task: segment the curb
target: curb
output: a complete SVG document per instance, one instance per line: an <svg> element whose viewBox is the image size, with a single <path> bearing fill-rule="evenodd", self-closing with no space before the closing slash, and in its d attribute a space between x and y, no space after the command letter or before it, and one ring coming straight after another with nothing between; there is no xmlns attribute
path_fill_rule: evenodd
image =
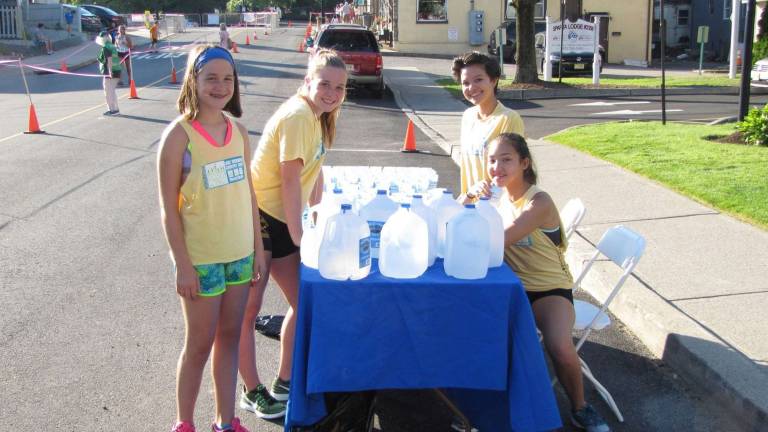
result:
<svg viewBox="0 0 768 432"><path fill-rule="evenodd" d="M657 88L606 88L604 89L531 89L509 90L500 90L497 96L498 100L522 100L572 98L607 97L655 96L661 96L661 90ZM736 87L685 87L683 88L668 88L665 93L667 96L682 95L740 95L740 88ZM751 87L750 93L756 95L763 95L768 94L768 88L758 87Z"/></svg>
<svg viewBox="0 0 768 432"><path fill-rule="evenodd" d="M451 145L447 139L438 131L434 129L425 122L411 106L407 104L401 95L400 91L396 86L392 86L389 79L384 75L385 86L392 92L396 103L407 117L426 135L442 149L454 162L458 166L460 163L460 155L458 151L453 151L459 145Z"/></svg>
<svg viewBox="0 0 768 432"><path fill-rule="evenodd" d="M768 422L768 396L765 391L768 386L768 375L761 371L751 360L719 340L705 328L659 296L634 273L608 308L649 348L652 353L670 366L688 383L703 390L736 419L746 432L763 430ZM584 279L581 288L602 304L621 273L613 263L598 261ZM573 274L579 274L584 264L594 252L594 246L582 236L581 232L592 229L587 227L579 229L569 244L566 259Z"/></svg>

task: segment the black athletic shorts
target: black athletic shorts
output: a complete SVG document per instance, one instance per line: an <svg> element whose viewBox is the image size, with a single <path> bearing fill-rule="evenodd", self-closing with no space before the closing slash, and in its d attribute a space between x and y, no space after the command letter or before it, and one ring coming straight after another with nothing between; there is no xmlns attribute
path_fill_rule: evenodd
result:
<svg viewBox="0 0 768 432"><path fill-rule="evenodd" d="M299 247L294 244L290 236L288 228L286 224L276 219L260 209L259 211L260 215L261 233L265 251L272 251L272 259L281 258L290 255L298 251Z"/></svg>
<svg viewBox="0 0 768 432"><path fill-rule="evenodd" d="M573 294L572 289L551 289L553 290L535 292L537 291L526 291L530 304L533 305L534 302L542 298L550 296L558 296L562 297L566 299L573 305Z"/></svg>

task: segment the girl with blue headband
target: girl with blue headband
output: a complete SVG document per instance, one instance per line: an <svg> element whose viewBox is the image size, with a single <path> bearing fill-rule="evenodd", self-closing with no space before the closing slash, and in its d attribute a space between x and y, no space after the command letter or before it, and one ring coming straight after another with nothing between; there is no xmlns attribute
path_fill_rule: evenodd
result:
<svg viewBox="0 0 768 432"><path fill-rule="evenodd" d="M240 373L246 386L240 400L240 406L266 418L260 393L263 386L257 372L253 329L258 316L269 274L277 282L289 305L281 330L279 375L273 380L270 390L271 396L281 401L287 401L289 396L295 322L295 311L298 305L299 271L300 266L299 247L302 235L301 217L305 206L320 203L323 187L322 166L327 151L334 142L337 118L346 93L347 73L345 63L334 50L320 49L310 59L307 72L298 93L283 103L267 122L253 158L251 169L255 190L258 197L266 261L264 275L251 291L243 323L240 346Z"/></svg>
<svg viewBox="0 0 768 432"><path fill-rule="evenodd" d="M162 136L158 157L158 175L162 223L175 267L175 281L186 328L184 345L177 366L177 418L171 432L194 432L194 409L208 355L213 352L212 370L216 411L214 431L248 432L234 415L238 361L238 347L242 319L251 284L266 277L263 246L259 224L260 217L249 169L251 153L246 129L231 117L241 117L238 77L232 56L227 50L212 46L199 46L190 51L185 75L177 105L181 115L168 126Z"/></svg>

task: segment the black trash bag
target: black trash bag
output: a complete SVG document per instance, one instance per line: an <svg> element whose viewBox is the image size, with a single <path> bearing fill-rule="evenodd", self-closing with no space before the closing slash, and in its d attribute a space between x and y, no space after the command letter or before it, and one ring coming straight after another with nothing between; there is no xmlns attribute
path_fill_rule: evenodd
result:
<svg viewBox="0 0 768 432"><path fill-rule="evenodd" d="M282 315L266 315L262 316L258 316L255 326L255 330L265 336L278 340L280 340L281 329L284 318Z"/></svg>
<svg viewBox="0 0 768 432"><path fill-rule="evenodd" d="M312 426L300 427L292 427L291 432L369 432L373 430L374 411L376 391L359 392L329 393L324 394L328 414L320 421Z"/></svg>

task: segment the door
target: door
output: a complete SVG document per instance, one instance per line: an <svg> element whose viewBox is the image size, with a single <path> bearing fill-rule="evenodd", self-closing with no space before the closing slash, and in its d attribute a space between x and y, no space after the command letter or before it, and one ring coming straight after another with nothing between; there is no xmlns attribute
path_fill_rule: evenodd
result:
<svg viewBox="0 0 768 432"><path fill-rule="evenodd" d="M609 30L610 16L605 13L593 13L587 15L587 20L592 22L594 17L599 17L599 45L603 48L602 55L602 63L606 63L608 59L609 41L608 34L609 36Z"/></svg>

